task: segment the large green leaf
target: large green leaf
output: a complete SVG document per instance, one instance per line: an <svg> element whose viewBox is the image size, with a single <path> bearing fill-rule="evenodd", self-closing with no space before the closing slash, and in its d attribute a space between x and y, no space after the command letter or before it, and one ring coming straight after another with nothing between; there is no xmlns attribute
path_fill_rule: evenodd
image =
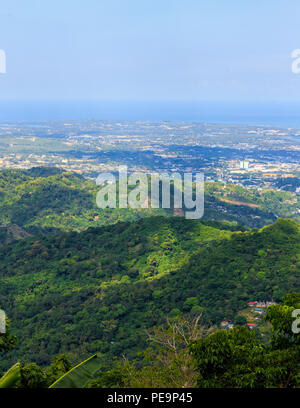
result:
<svg viewBox="0 0 300 408"><path fill-rule="evenodd" d="M100 364L100 357L96 354L84 361L79 364L73 368L68 372L61 377L48 388L84 388L88 381L89 381L99 368Z"/></svg>
<svg viewBox="0 0 300 408"><path fill-rule="evenodd" d="M20 370L20 363L17 363L9 369L0 380L0 388L9 388L13 387L20 378L21 375Z"/></svg>

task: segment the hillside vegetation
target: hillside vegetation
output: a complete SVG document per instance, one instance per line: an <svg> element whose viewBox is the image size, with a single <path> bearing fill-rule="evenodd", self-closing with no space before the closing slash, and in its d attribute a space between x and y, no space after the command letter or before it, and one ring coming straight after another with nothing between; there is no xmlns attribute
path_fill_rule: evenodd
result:
<svg viewBox="0 0 300 408"><path fill-rule="evenodd" d="M95 227L112 224L122 221L133 221L151 215L155 216L159 215L170 216L174 213L171 209L99 209L96 205L96 195L99 189L93 181L85 179L77 174L53 168L33 168L28 170L6 170L0 171L0 225L9 225L14 224L31 234L47 234L59 231L82 231L90 227ZM275 221L277 216L286 218L293 218L299 221L298 206L298 197L291 193L272 190L258 192L254 190L249 190L233 184L206 183L205 190L205 211L203 219L220 221L251 228L255 227L260 228ZM0 236L0 243L8 241Z"/></svg>
<svg viewBox="0 0 300 408"><path fill-rule="evenodd" d="M74 173L52 168L33 168L29 170L5 170L0 172L0 224L16 224L31 234L44 233L53 233L60 230L67 231L74 230L78 231L93 227L115 223L119 221L131 221L149 215L149 210L117 209L99 209L96 205L96 195L99 189L95 182L89 181ZM165 214L164 210L158 209L153 211L154 214Z"/></svg>
<svg viewBox="0 0 300 408"><path fill-rule="evenodd" d="M35 361L43 365L48 364L52 357L62 352L68 352L75 360L100 351L107 361L124 354L133 359L145 346L145 329L162 323L167 316L172 317L188 313L201 313L204 323L211 325L219 324L224 318L232 318L252 300L279 300L285 293L300 291L300 226L295 221L280 219L273 224L259 230L243 231L225 224L184 219L179 217L151 217L130 223L123 222L100 228L91 228L79 233L74 231L48 236L31 237L0 247L0 307L6 311L12 321L12 331L18 336L19 344L12 355L7 355L0 365L7 367L18 358L28 361Z"/></svg>

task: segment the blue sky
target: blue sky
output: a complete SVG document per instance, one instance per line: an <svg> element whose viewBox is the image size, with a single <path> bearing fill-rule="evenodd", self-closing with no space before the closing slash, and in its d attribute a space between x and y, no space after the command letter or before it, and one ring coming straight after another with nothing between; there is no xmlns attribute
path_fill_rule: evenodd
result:
<svg viewBox="0 0 300 408"><path fill-rule="evenodd" d="M161 101L176 100L185 101L208 100L234 101L243 100L262 101L266 100L287 101L300 101L300 76L291 72L291 51L300 47L300 0L206 0L42 0L1 0L0 17L0 48L7 53L7 74L0 76L0 100L14 99L75 100L85 99L131 101Z"/></svg>

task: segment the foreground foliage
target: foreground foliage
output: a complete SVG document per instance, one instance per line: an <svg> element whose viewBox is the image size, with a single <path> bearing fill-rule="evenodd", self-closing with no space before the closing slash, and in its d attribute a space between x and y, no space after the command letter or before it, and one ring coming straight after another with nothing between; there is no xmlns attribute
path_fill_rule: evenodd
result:
<svg viewBox="0 0 300 408"><path fill-rule="evenodd" d="M255 300L280 300L285 293L300 290L300 233L298 224L289 220L279 220L272 225L259 230L243 231L232 231L226 225L179 218L151 217L132 223L123 223L79 233L62 233L52 237L28 238L0 248L0 304L13 320L13 329L19 339L19 346L13 351L17 358L47 366L55 355L67 352L76 363L94 353L101 352L108 363L115 356L127 355L132 360L146 345L145 329L162 324L167 316L171 318L190 312L202 314L203 323L210 325L219 324L224 318L235 320L239 311L247 306L247 302ZM15 362L9 355L1 360L2 370L7 369Z"/></svg>
<svg viewBox="0 0 300 408"><path fill-rule="evenodd" d="M139 369L139 364L126 361L117 363L113 369L98 374L98 378L89 383L89 387L150 387L157 388L161 387L240 388L287 388L300 387L300 337L292 332L292 311L300 307L300 293L295 293L285 296L283 303L269 308L265 319L272 323L273 331L270 343L263 345L254 332L243 326L237 326L231 330L217 330L213 328L207 331L203 326L198 325L198 318L191 320L176 320L168 325L168 329L156 328L149 337L150 341L154 340L145 354L144 366Z"/></svg>
<svg viewBox="0 0 300 408"><path fill-rule="evenodd" d="M255 334L244 327L237 327L230 331L219 331L192 344L191 351L196 361L198 376L197 387L248 387L259 388L278 387L283 388L300 386L300 336L292 332L292 311L300 307L300 294L296 293L285 296L283 304L269 306L266 316L266 320L270 321L273 327L273 334L270 344L264 345L256 338Z"/></svg>
<svg viewBox="0 0 300 408"><path fill-rule="evenodd" d="M25 388L67 388L111 388L115 387L146 388L162 388L166 387L177 388L196 387L207 388L291 388L300 386L300 343L299 336L291 330L294 320L292 312L300 307L300 293L293 293L285 296L281 304L269 306L265 318L273 327L272 337L269 343L262 344L255 332L244 326L237 325L233 330L219 330L215 327L208 328L202 324L202 317L192 314L167 320L167 325L154 327L147 332L149 346L144 352L144 360L130 361L125 358L116 360L110 369L103 364L103 356L94 355L76 366L70 369L70 363L64 355L56 357L47 370L32 363L22 368L19 363L13 366L0 380L0 388L18 387ZM53 376L56 380L53 384Z"/></svg>

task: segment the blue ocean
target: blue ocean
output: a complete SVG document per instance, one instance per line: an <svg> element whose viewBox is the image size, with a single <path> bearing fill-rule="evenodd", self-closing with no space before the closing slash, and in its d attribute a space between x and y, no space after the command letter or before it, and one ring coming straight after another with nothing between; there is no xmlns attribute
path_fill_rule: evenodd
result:
<svg viewBox="0 0 300 408"><path fill-rule="evenodd" d="M79 101L0 101L0 122L32 122L66 120L117 120L140 121L176 121L199 122L271 126L300 129L300 102L221 102L203 101L199 102L169 101L160 102L152 101Z"/></svg>

